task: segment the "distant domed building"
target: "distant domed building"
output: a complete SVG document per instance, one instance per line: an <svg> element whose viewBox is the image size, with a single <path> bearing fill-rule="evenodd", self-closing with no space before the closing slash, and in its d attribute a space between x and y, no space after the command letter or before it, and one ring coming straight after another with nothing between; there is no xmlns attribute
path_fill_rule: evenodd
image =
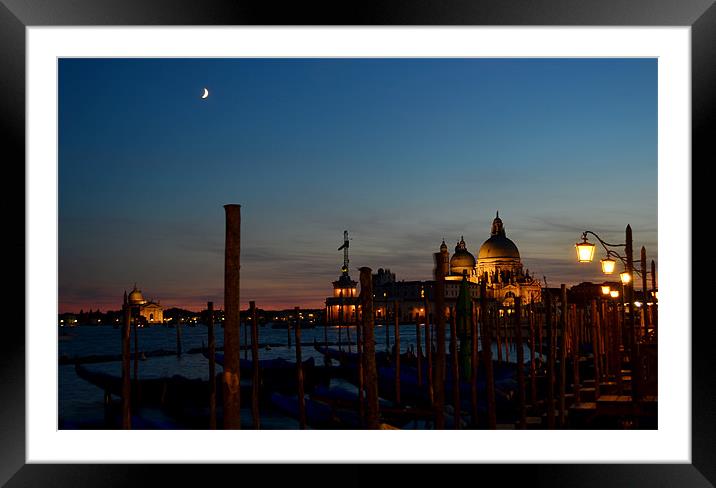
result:
<svg viewBox="0 0 716 488"><path fill-rule="evenodd" d="M141 290L137 289L135 283L134 289L128 294L126 302L127 304L136 306L139 305L144 305L148 302L144 298L142 294Z"/></svg>
<svg viewBox="0 0 716 488"><path fill-rule="evenodd" d="M149 325L154 324L160 324L164 322L163 313L163 308L158 301L156 302L145 299L141 291L137 288L136 282L133 289L128 295L126 291L124 293L124 304L133 307L138 307L139 315L143 320L141 321Z"/></svg>
<svg viewBox="0 0 716 488"><path fill-rule="evenodd" d="M480 247L477 254L477 260L468 250L463 236L455 248L455 253L450 258L449 272L446 277L446 281L460 281L465 274L469 282L478 283L482 280L486 282L488 297L501 301L507 306L512 306L515 297L521 297L524 303L541 300L541 287L539 281L533 279L528 271L524 273L519 251L514 242L507 237L503 222L498 213L492 223L490 236ZM442 253L448 252L444 240L440 247Z"/></svg>
<svg viewBox="0 0 716 488"><path fill-rule="evenodd" d="M481 245L476 255L470 252L463 236L458 241L451 256L444 238L440 246L440 252L435 264L442 267L445 274L444 292L445 316L449 316L457 307L463 279L466 280L467 297L473 300L480 299L480 282L485 282L487 298L498 302L505 307L513 307L518 296L524 304L541 301L541 286L539 281L532 278L523 268L519 251L514 242L507 237L503 223L498 213L492 223L490 237ZM387 323L395 318L396 309L400 323L425 323L426 319L433 323L437 289L435 280L397 280L395 274L388 269L379 268L372 278L375 319L377 323ZM338 248L344 250L344 262L339 279L333 282L333 295L325 299L327 323L332 325L356 323L359 300L357 284L348 274L347 231L344 235L344 245Z"/></svg>

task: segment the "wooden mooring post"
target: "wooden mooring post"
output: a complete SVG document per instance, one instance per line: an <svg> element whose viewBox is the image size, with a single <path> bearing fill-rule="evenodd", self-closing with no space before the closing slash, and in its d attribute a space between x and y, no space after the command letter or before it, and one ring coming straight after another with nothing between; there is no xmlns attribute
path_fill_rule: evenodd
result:
<svg viewBox="0 0 716 488"><path fill-rule="evenodd" d="M131 429L131 400L130 355L130 336L131 330L130 326L131 316L131 310L129 305L124 304L124 317L122 335L122 429Z"/></svg>
<svg viewBox="0 0 716 488"><path fill-rule="evenodd" d="M384 321L383 319L385 330L385 347L386 357L390 357L391 352L390 345L389 317L388 316L388 303L387 298L383 297L385 298L384 305Z"/></svg>
<svg viewBox="0 0 716 488"><path fill-rule="evenodd" d="M560 323L560 362L559 401L559 426L564 429L565 423L565 406L566 384L566 366L567 348L568 326L568 317L567 304L566 285L561 283L560 291L561 295L560 306L561 304Z"/></svg>
<svg viewBox="0 0 716 488"><path fill-rule="evenodd" d="M358 359L357 369L358 379L358 410L360 422L362 427L365 427L365 372L363 354L364 356L364 340L362 330L362 326L359 322L357 312L359 307L356 307L355 324L356 322L356 344Z"/></svg>
<svg viewBox="0 0 716 488"><path fill-rule="evenodd" d="M304 384L304 378L302 365L301 342L300 309L296 305L295 310L296 325L295 328L295 340L297 379L297 387L299 419L299 425L300 429L306 429L306 423L305 399Z"/></svg>
<svg viewBox="0 0 716 488"><path fill-rule="evenodd" d="M544 326L546 315L542 313L537 315L538 339L539 356L538 354L539 361L539 365L540 369L543 367L544 361L543 347L544 339ZM544 298L543 300L543 309L544 307Z"/></svg>
<svg viewBox="0 0 716 488"><path fill-rule="evenodd" d="M399 304L398 300L394 300L394 307L395 347L396 352L395 357L395 396L397 405L401 405L401 395L400 374L401 364L400 366L401 356L400 331L399 322Z"/></svg>
<svg viewBox="0 0 716 488"><path fill-rule="evenodd" d="M365 365L366 389L366 427L369 429L377 429L379 425L378 383L375 353L374 322L373 296L372 285L372 270L368 267L361 267L360 272L362 321L363 357Z"/></svg>
<svg viewBox="0 0 716 488"><path fill-rule="evenodd" d="M352 353L352 344L351 331L350 333L351 327L349 323L346 327L347 342L348 352L349 354ZM358 328L358 324L356 322L356 328Z"/></svg>
<svg viewBox="0 0 716 488"><path fill-rule="evenodd" d="M503 360L502 351L503 353L502 346L500 320L499 313L494 316L495 325L494 329L495 331L495 337L497 345L497 357L498 363L502 364Z"/></svg>
<svg viewBox="0 0 716 488"><path fill-rule="evenodd" d="M599 320L601 345L600 350L602 354L604 362L604 369L602 374L608 382L612 378L614 358L613 357L613 333L611 329L611 313L608 304L603 301L600 304L600 313Z"/></svg>
<svg viewBox="0 0 716 488"><path fill-rule="evenodd" d="M478 324L477 308L473 300L471 300L471 327L470 331L471 343L471 360L470 364L471 396L471 425L477 428L478 416L477 378L478 372L479 355L478 346Z"/></svg>
<svg viewBox="0 0 716 488"><path fill-rule="evenodd" d="M658 300L656 295L657 293L657 285L656 268L655 261L651 259L652 290L654 294L653 296L652 315L652 320L655 336L658 332L658 327L657 329L658 321Z"/></svg>
<svg viewBox="0 0 716 488"><path fill-rule="evenodd" d="M340 299L339 313L338 322L338 350L342 352L342 327L344 322L345 322L344 318L343 295L342 289L339 293Z"/></svg>
<svg viewBox="0 0 716 488"><path fill-rule="evenodd" d="M215 354L216 349L214 327L214 317L213 302L209 301L207 304L208 314L208 332L209 376L210 393L209 402L209 429L216 430L216 377Z"/></svg>
<svg viewBox="0 0 716 488"><path fill-rule="evenodd" d="M510 355L511 343L509 325L510 321L509 319L509 315L505 309L505 313L503 319L504 336L505 354L505 361L508 365L510 362Z"/></svg>
<svg viewBox="0 0 716 488"><path fill-rule="evenodd" d="M600 342L601 342L601 338L599 322L599 317L597 309L597 303L596 299L592 299L591 304L590 313L592 340L592 345L594 362L593 366L594 370L594 386L595 390L594 397L595 401L599 399L600 392L601 372L601 352L602 348Z"/></svg>
<svg viewBox="0 0 716 488"><path fill-rule="evenodd" d="M134 341L133 370L133 380L131 398L135 405L140 405L140 390L138 374L139 355L138 342L138 326L140 318L139 309L137 308L132 308L131 319Z"/></svg>
<svg viewBox="0 0 716 488"><path fill-rule="evenodd" d="M496 429L496 415L495 392L495 387L493 371L491 344L491 332L490 321L488 315L486 283L481 279L480 286L480 321L481 329L480 334L482 341L482 352L485 369L486 379L486 385L488 425L488 429Z"/></svg>
<svg viewBox="0 0 716 488"><path fill-rule="evenodd" d="M250 318L252 318L250 311L246 319L243 324L244 335L243 348L244 356L244 360L247 361L248 359L249 342L248 338L249 330L248 322Z"/></svg>
<svg viewBox="0 0 716 488"><path fill-rule="evenodd" d="M521 300L519 296L515 298L514 322L516 354L517 358L517 374L518 384L519 406L519 429L526 429L526 399L525 388L524 365L524 351L522 337L521 314Z"/></svg>
<svg viewBox="0 0 716 488"><path fill-rule="evenodd" d="M224 301L225 318L224 329L223 405L224 429L241 429L240 406L240 264L240 205L230 204L224 206L226 215L225 266Z"/></svg>
<svg viewBox="0 0 716 488"><path fill-rule="evenodd" d="M182 353L182 325L181 321L178 321L175 327L176 331L176 353L177 357L181 357Z"/></svg>
<svg viewBox="0 0 716 488"><path fill-rule="evenodd" d="M647 286L647 265L646 250L644 246L642 246L640 256L640 264L642 276L642 285L643 301L640 310L643 314L643 324L642 337L647 337L650 324L648 312L649 293Z"/></svg>
<svg viewBox="0 0 716 488"><path fill-rule="evenodd" d="M583 310L579 309L579 314L575 304L571 304L571 331L570 338L572 358L572 366L573 376L572 380L573 384L574 401L579 404L581 400L580 375L579 366L580 332L583 322Z"/></svg>
<svg viewBox="0 0 716 488"><path fill-rule="evenodd" d="M422 377L422 348L421 343L420 320L420 315L418 312L415 325L416 343L416 353L417 383L420 388L423 384Z"/></svg>
<svg viewBox="0 0 716 488"><path fill-rule="evenodd" d="M545 290L545 325L547 329L548 345L547 375L547 425L548 429L555 429L555 399L554 394L555 372L555 332L553 324L553 300L550 293Z"/></svg>
<svg viewBox="0 0 716 488"><path fill-rule="evenodd" d="M290 352L291 346L292 348L291 330L291 316L287 317L287 348Z"/></svg>
<svg viewBox="0 0 716 488"><path fill-rule="evenodd" d="M629 332L633 332L628 327L624 320L625 308L622 304L615 304L615 308L621 309L616 311L615 310L614 325L616 332L612 335L616 338L621 338L621 342L616 340L613 342L614 350L614 358L613 365L616 377L617 388L620 394L624 394L623 376L622 371L626 354L630 353L626 345L630 343Z"/></svg>
<svg viewBox="0 0 716 488"><path fill-rule="evenodd" d="M258 343L259 339L258 334L258 322L257 311L255 301L250 301L251 323L251 338L252 360L252 414L253 426L256 430L260 429L259 402L260 371L259 370L259 354Z"/></svg>
<svg viewBox="0 0 716 488"><path fill-rule="evenodd" d="M138 384L138 369L139 359L138 336L138 324L140 317L139 313L135 313L132 322L133 326L134 346L133 369L133 376L135 393L137 392Z"/></svg>
<svg viewBox="0 0 716 488"><path fill-rule="evenodd" d="M446 364L445 333L445 274L448 266L446 253L434 253L435 266L435 306L434 317L436 325L436 340L437 344L434 373L433 379L434 383L433 391L434 393L433 402L435 414L435 427L440 430L445 428L445 413L444 413Z"/></svg>
<svg viewBox="0 0 716 488"><path fill-rule="evenodd" d="M450 330L450 347L452 374L452 401L454 409L454 429L460 430L461 414L460 389L459 361L458 357L457 336L456 308L453 308L451 313Z"/></svg>
<svg viewBox="0 0 716 488"><path fill-rule="evenodd" d="M430 317L427 297L424 301L425 332L425 345L426 367L426 383L428 391L428 398L430 403L432 403L434 395L433 386L433 369L432 346L432 342L430 322Z"/></svg>
<svg viewBox="0 0 716 488"><path fill-rule="evenodd" d="M537 403L537 387L535 352L536 354L535 338L534 304L534 300L531 300L529 306L529 316L530 338L530 384L530 402L534 410Z"/></svg>

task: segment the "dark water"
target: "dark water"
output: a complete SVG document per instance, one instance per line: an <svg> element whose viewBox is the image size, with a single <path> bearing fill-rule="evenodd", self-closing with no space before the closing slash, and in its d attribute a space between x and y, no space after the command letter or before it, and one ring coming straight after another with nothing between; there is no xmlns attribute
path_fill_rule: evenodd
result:
<svg viewBox="0 0 716 488"><path fill-rule="evenodd" d="M74 365L59 365L58 387L59 428L96 428L104 423L103 391L77 376ZM173 355L149 358L139 361L139 378L158 378L176 375L207 380L209 368L208 360L200 353L185 352L207 345L207 327L202 325L181 327L183 353L180 357ZM99 355L121 354L121 329L108 326L80 326L59 329L59 356L80 357ZM291 349L287 347L287 329L259 328L259 355L261 359L282 358L295 361L295 339L291 330ZM161 350L176 351L176 328L156 326L138 329L139 351L147 352ZM323 356L313 348L314 339L319 342L324 342L324 327L302 330L302 356L304 360L313 357L317 364L323 364ZM261 409L262 428L292 429L297 427L297 422L269 409ZM415 347L415 325L400 325L401 353ZM121 376L121 364L118 360L85 365L89 369ZM347 342L349 338L353 343L350 350L355 351L356 327L343 327L340 331L343 350L348 350ZM386 351L386 325L377 325L375 331L376 351ZM150 421L167 421L166 415L159 410L141 409L140 415ZM339 336L339 328L330 326L326 332L329 343L337 343ZM215 333L217 348L223 347L223 330L218 326ZM394 325L388 327L390 346L394 344ZM352 387L341 380L330 380L340 387ZM249 423L251 418L250 410L246 410L241 417ZM251 353L242 351L241 357L251 358ZM529 359L529 348L525 347L525 359ZM516 352L512 350L511 361L516 361ZM493 358L497 353L496 344L493 344ZM244 329L242 325L241 340L244 345ZM424 344L423 330L421 330L421 345ZM130 346L134 349L134 336ZM217 371L221 371L221 367L217 365Z"/></svg>

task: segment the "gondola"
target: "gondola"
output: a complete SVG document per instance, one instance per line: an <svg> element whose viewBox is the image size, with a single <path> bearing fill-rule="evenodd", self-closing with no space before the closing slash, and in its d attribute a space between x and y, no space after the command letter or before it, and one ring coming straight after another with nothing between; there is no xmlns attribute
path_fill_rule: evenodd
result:
<svg viewBox="0 0 716 488"><path fill-rule="evenodd" d="M132 403L136 406L187 407L201 407L208 406L210 391L210 385L208 380L198 379L191 379L178 375L160 378L130 379ZM122 397L122 376L91 370L80 364L75 364L76 375L112 395ZM250 398L251 392L251 386L241 385L241 395ZM217 375L217 397L221 393L220 379Z"/></svg>
<svg viewBox="0 0 716 488"><path fill-rule="evenodd" d="M341 365L357 364L360 356L357 352L342 351L335 348L320 345L314 339L314 349L326 358L337 362ZM383 351L377 351L375 354L376 360L376 364L380 366L392 364L392 360L390 355ZM407 352L401 354L401 364L408 366L414 366L416 363L415 355Z"/></svg>
<svg viewBox="0 0 716 488"><path fill-rule="evenodd" d="M427 368L423 368L422 381L418 384L417 369L412 367L401 367L400 381L401 387L401 405L411 405L417 408L430 408L430 401L427 383ZM493 371L495 382L495 399L497 408L509 414L514 406L515 394L517 387L517 383L515 379L516 368L512 365L507 365L495 363ZM394 366L382 366L377 368L379 396L391 401L396 401L395 388L395 375L396 371ZM477 385L478 399L478 413L486 410L486 380L484 368L479 368ZM460 381L460 387L461 409L470 411L471 406L471 383L467 381ZM343 378L357 385L359 380L357 364L348 364L337 370L341 373ZM451 369L446 369L445 392L445 402L447 406L452 403L452 390L453 386Z"/></svg>
<svg viewBox="0 0 716 488"><path fill-rule="evenodd" d="M259 365L262 393L277 392L292 394L297 391L297 380L296 363L282 358L259 360ZM314 358L310 358L302 362L302 366L304 381L304 389L308 394L318 384L327 382L329 378L328 371L323 368L316 366ZM250 378L253 370L253 361L240 359L240 369L244 378ZM215 362L223 367L224 363L224 355L220 353L215 353ZM208 359L208 352L204 349L203 353Z"/></svg>
<svg viewBox="0 0 716 488"><path fill-rule="evenodd" d="M357 412L342 408L338 408L322 401L315 400L308 395L304 397L306 424L314 428L332 428L355 429L360 428L360 419ZM284 413L294 418L299 419L299 412L298 397L294 395L293 396L283 395L279 393L272 393L271 400L275 407Z"/></svg>

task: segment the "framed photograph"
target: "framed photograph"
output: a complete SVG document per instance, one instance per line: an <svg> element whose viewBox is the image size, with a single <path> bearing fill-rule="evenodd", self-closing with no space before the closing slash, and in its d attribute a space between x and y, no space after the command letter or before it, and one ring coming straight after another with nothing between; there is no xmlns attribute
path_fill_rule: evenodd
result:
<svg viewBox="0 0 716 488"><path fill-rule="evenodd" d="M24 327L7 327L3 343L0 482L13 486L138 483L155 468L167 479L186 483L186 470L176 466L128 469L118 464L349 463L354 482L370 482L372 471L358 464L480 464L500 477L502 464L519 464L511 475L533 485L590 486L643 484L713 486L716 405L708 328L692 326L691 232L709 221L694 218L705 206L691 205L692 164L713 157L715 143L706 125L716 111L716 8L711 1L586 4L576 8L555 2L362 6L351 19L329 8L273 10L249 2L128 6L118 2L3 2L0 8L2 107L6 153L25 193L6 202L10 210L24 199ZM271 408L260 431L231 399L234 365L260 355L265 362L294 360L285 376L277 363L262 363L262 386L276 382ZM334 398L325 421L304 391L305 369L319 361L340 363L341 385L360 394L352 412ZM215 383L207 406L191 388L219 373L218 431ZM155 390L164 410L168 395L181 405L181 416L154 415L150 401ZM394 416L375 415L383 379L404 386L380 408ZM184 383L152 383L154 375L191 377ZM411 393L412 376L401 376L400 363L417 371L417 393ZM421 396L429 397L430 420L420 417ZM279 394L288 375L297 397ZM150 408L134 411L141 396ZM131 390L136 405L121 401ZM292 483L294 474L275 474Z"/></svg>

